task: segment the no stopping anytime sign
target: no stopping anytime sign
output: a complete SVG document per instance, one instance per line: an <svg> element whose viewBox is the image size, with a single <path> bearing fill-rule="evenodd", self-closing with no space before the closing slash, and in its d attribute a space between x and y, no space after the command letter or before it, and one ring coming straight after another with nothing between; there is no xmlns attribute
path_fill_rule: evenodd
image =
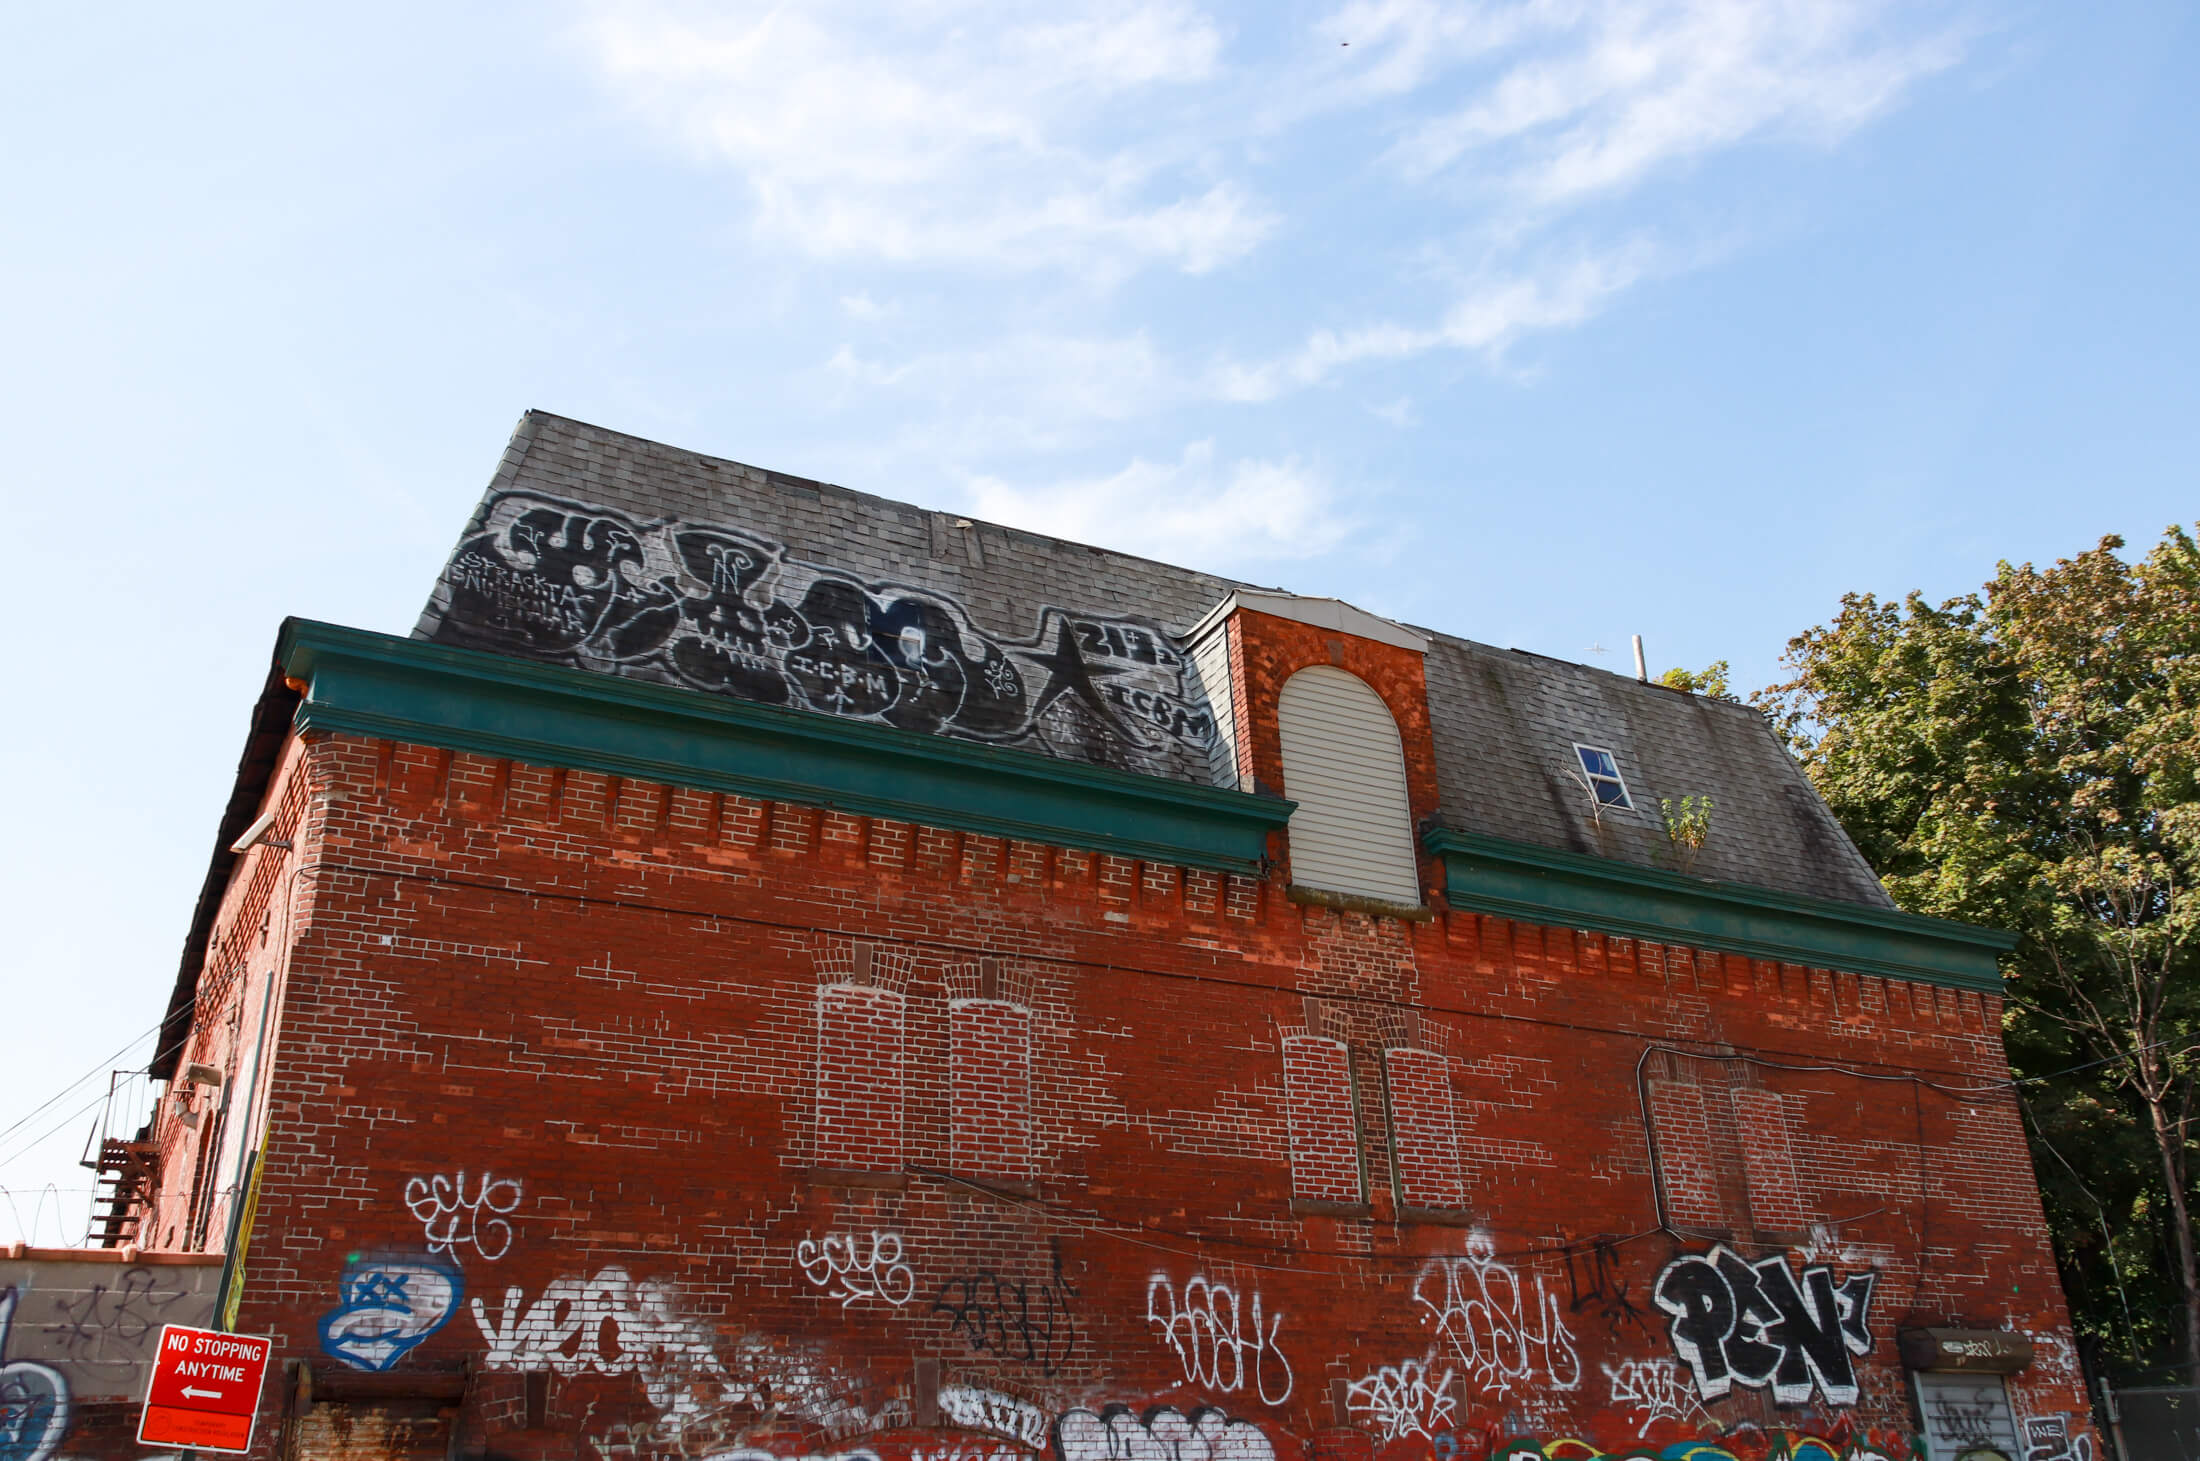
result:
<svg viewBox="0 0 2200 1461"><path fill-rule="evenodd" d="M257 1408L272 1345L271 1338L230 1334L169 1324L163 1329L142 1413L138 1437L140 1444L241 1452L250 1448Z"/></svg>

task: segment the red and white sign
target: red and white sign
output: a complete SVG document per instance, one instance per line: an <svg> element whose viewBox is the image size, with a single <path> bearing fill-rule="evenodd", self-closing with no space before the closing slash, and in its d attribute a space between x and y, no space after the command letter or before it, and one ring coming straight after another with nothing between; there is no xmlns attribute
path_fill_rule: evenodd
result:
<svg viewBox="0 0 2200 1461"><path fill-rule="evenodd" d="M164 1326L145 1400L138 1435L139 1444L240 1452L250 1449L260 1395L272 1348L271 1338L218 1332L172 1324Z"/></svg>

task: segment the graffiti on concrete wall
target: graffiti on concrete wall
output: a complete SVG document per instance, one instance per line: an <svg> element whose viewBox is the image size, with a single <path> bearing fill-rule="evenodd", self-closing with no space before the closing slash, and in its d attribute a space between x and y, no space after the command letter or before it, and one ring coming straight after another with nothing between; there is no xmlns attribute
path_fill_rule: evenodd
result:
<svg viewBox="0 0 2200 1461"><path fill-rule="evenodd" d="M17 1287L0 1288L0 1461L48 1461L68 1429L71 1416L71 1391L60 1370L28 1359L8 1360L7 1353L18 1301Z"/></svg>
<svg viewBox="0 0 2200 1461"><path fill-rule="evenodd" d="M1346 1386L1346 1408L1385 1441L1409 1435L1431 1436L1454 1423L1456 1404L1451 1392L1455 1373L1447 1367L1438 1372L1430 1359L1404 1361L1394 1367L1384 1366Z"/></svg>
<svg viewBox="0 0 2200 1461"><path fill-rule="evenodd" d="M1178 1359L1187 1382L1209 1390L1231 1393L1249 1390L1270 1406L1282 1405L1294 1388L1291 1367L1277 1343L1283 1314L1264 1314L1263 1297L1257 1292L1245 1301L1233 1287L1195 1275L1179 1289L1166 1274L1156 1273L1148 1280L1147 1321L1159 1330L1159 1339Z"/></svg>
<svg viewBox="0 0 2200 1461"><path fill-rule="evenodd" d="M1274 1448L1259 1427L1211 1408L1196 1410L1188 1415L1173 1407L1154 1408L1141 1417L1123 1405L1112 1405L1098 1413L1081 1408L1066 1412L1056 1424L1056 1444L1059 1461L1274 1461Z"/></svg>
<svg viewBox="0 0 2200 1461"><path fill-rule="evenodd" d="M53 1321L43 1326L47 1350L74 1362L107 1358L119 1352L143 1354L161 1325L180 1312L176 1305L190 1297L189 1292L146 1267L131 1267L110 1284L93 1282L74 1296L55 1300Z"/></svg>
<svg viewBox="0 0 2200 1461"><path fill-rule="evenodd" d="M447 1322L465 1290L463 1275L447 1258L431 1254L381 1254L359 1258L349 1262L338 1280L339 1305L319 1320L320 1345L327 1354L350 1367L370 1371L388 1371Z"/></svg>
<svg viewBox="0 0 2200 1461"><path fill-rule="evenodd" d="M1044 1450L1049 1429L1048 1416L1036 1404L996 1391L974 1386L949 1384L940 1387L937 1400L941 1413L959 1427L1010 1436L1034 1451Z"/></svg>
<svg viewBox="0 0 2200 1461"><path fill-rule="evenodd" d="M795 1263L811 1285L828 1290L829 1296L838 1298L843 1309L860 1299L875 1298L897 1307L915 1297L916 1278L903 1256L903 1239L899 1233L873 1230L869 1235L828 1235L821 1240L805 1238L795 1243Z"/></svg>
<svg viewBox="0 0 2200 1461"><path fill-rule="evenodd" d="M407 1183L404 1198L407 1208L422 1225L430 1253L455 1254L459 1248L471 1246L481 1258L491 1261L499 1259L510 1249L514 1230L507 1218L517 1207L522 1194L520 1184L511 1178L497 1179L484 1170L469 1196L466 1172L462 1169L453 1176L412 1177Z"/></svg>
<svg viewBox="0 0 2200 1461"><path fill-rule="evenodd" d="M1798 1277L1784 1254L1750 1263L1719 1244L1707 1252L1678 1256L1661 1271L1653 1290L1654 1303L1670 1317L1668 1332L1674 1352L1690 1370L1699 1396L1707 1401L1728 1394L1734 1384L1770 1389L1778 1404L1802 1404L1816 1392L1830 1405L1855 1405L1859 1392L1852 1358L1870 1353L1869 1308L1877 1276L1868 1270L1838 1280L1830 1266L1807 1265Z"/></svg>
<svg viewBox="0 0 2200 1461"><path fill-rule="evenodd" d="M1053 1246L1051 1278L1041 1281L1014 1278L987 1267L947 1280L934 1302L932 1313L947 1315L951 1329L974 1351L1038 1365L1044 1375L1053 1376L1070 1358L1077 1336L1070 1302L1079 1292L1065 1277L1059 1243Z"/></svg>
<svg viewBox="0 0 2200 1461"><path fill-rule="evenodd" d="M1497 1257L1492 1237L1478 1229L1469 1236L1465 1255L1431 1260L1418 1273L1412 1291L1426 1322L1434 1322L1438 1340L1448 1348L1467 1383L1500 1397L1531 1388L1570 1392L1582 1383L1581 1363L1575 1342L1562 1317L1562 1302L1539 1275L1528 1281Z"/></svg>
<svg viewBox="0 0 2200 1461"><path fill-rule="evenodd" d="M959 601L938 592L870 580L791 557L784 545L735 526L639 521L614 511L524 492L494 495L481 510L482 529L462 542L444 573L447 604L432 636L439 641L555 660L590 669L978 741L1037 741L1054 753L1202 781L1215 721L1182 648L1157 623L1047 608L1028 641L1000 640L979 629Z"/></svg>

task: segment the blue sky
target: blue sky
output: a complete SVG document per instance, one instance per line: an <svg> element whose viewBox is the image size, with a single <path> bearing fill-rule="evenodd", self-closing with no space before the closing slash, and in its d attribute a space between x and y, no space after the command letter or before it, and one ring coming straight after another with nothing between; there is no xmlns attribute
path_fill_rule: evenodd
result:
<svg viewBox="0 0 2200 1461"><path fill-rule="evenodd" d="M0 54L0 478L28 614L1 742L14 772L3 890L13 1048L0 1078L3 1128L157 1021L279 619L291 613L404 632L521 410L535 406L691 448L1310 592L1475 638L1624 669L1629 634L1646 636L1654 669L1728 658L1743 689L1774 679L1781 646L1853 589L1950 595L1981 583L1999 558L2051 560L2119 531L2140 547L2196 509L2200 216L2200 24L2185 4L1497 3L902 5L601 3L374 8L78 6L12 13ZM87 1085L0 1141L0 1239L80 1236Z"/></svg>

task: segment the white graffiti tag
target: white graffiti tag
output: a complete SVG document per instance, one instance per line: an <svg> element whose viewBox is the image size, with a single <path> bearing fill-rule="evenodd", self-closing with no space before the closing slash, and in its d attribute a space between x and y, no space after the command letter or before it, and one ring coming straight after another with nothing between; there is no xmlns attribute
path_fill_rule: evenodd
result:
<svg viewBox="0 0 2200 1461"><path fill-rule="evenodd" d="M1188 1381L1209 1389L1234 1393L1250 1386L1264 1403L1274 1407L1287 1401L1293 1389L1292 1369L1276 1342L1283 1315L1264 1316L1261 1295L1251 1296L1249 1316L1236 1290L1198 1275L1186 1281L1180 1294L1166 1274L1154 1274L1149 1280L1147 1321L1160 1329L1162 1342L1175 1352Z"/></svg>
<svg viewBox="0 0 2200 1461"><path fill-rule="evenodd" d="M830 1234L820 1241L804 1238L794 1248L795 1262L812 1285L828 1289L831 1296L838 1297L844 1309L858 1299L877 1298L897 1307L906 1303L915 1295L916 1279L903 1257L903 1240L899 1233L874 1231L869 1235L867 1252L863 1236Z"/></svg>
<svg viewBox="0 0 2200 1461"><path fill-rule="evenodd" d="M1574 1340L1561 1318L1562 1300L1547 1291L1542 1276L1535 1277L1531 1294L1514 1269L1496 1259L1493 1240L1484 1232L1470 1234L1464 1257L1436 1259L1425 1265L1416 1279L1412 1295L1434 1320L1439 1339L1449 1345L1468 1382L1502 1396L1537 1380L1541 1389L1569 1391L1579 1387L1583 1372Z"/></svg>
<svg viewBox="0 0 2200 1461"><path fill-rule="evenodd" d="M949 1384L940 1388L937 1399L941 1412L955 1424L968 1429L986 1431L1012 1437L1034 1451L1044 1450L1049 1427L1047 1415L1038 1406L998 1391L970 1386Z"/></svg>
<svg viewBox="0 0 2200 1461"><path fill-rule="evenodd" d="M671 1285L654 1281L634 1282L623 1268L612 1266L587 1279L565 1278L552 1281L530 1306L517 1285L506 1288L500 1316L493 1320L480 1296L471 1300L471 1312L487 1344L485 1363L489 1369L526 1370L549 1369L565 1376L590 1371L605 1375L634 1374L640 1378L653 1408L684 1416L732 1397L731 1377L715 1352L710 1327L679 1314Z"/></svg>
<svg viewBox="0 0 2200 1461"><path fill-rule="evenodd" d="M1455 1424L1455 1401L1450 1391L1455 1377L1449 1367L1436 1374L1432 1359L1402 1361L1397 1367L1379 1367L1375 1372L1347 1385L1346 1405L1354 1414L1365 1416L1385 1442L1409 1435L1433 1436Z"/></svg>
<svg viewBox="0 0 2200 1461"><path fill-rule="evenodd" d="M1201 1409L1188 1416L1173 1407L1157 1407L1142 1420L1125 1406L1113 1405L1100 1414L1080 1409L1064 1413L1057 1426L1058 1461L1275 1461L1272 1445L1256 1424L1228 1418L1218 1409Z"/></svg>
<svg viewBox="0 0 2200 1461"><path fill-rule="evenodd" d="M1691 1382L1672 1360L1642 1360L1603 1365L1612 1405L1634 1411L1636 1426L1645 1429L1658 1420L1698 1421L1708 1418Z"/></svg>
<svg viewBox="0 0 2200 1461"><path fill-rule="evenodd" d="M494 1262L510 1249L514 1230L505 1217L516 1209L521 1197L521 1185L512 1179L494 1179L484 1171L473 1194L468 1197L466 1172L461 1169L454 1177L440 1174L409 1179L405 1191L405 1205L423 1226L430 1253L454 1253L457 1248L471 1245L481 1257Z"/></svg>

